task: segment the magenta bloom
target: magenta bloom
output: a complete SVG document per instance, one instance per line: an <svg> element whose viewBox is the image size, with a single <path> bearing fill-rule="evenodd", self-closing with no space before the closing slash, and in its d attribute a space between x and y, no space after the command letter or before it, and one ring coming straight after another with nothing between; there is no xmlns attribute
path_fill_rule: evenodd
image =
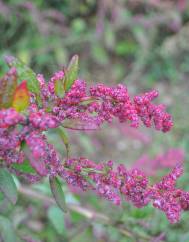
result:
<svg viewBox="0 0 189 242"><path fill-rule="evenodd" d="M175 164L175 168L159 182L153 185L149 184L148 178L142 171L137 168L127 170L125 166L121 164L116 167L113 161L98 164L84 157L76 158L69 157L63 158L48 141L46 135L46 131L56 129L61 126L67 128L78 130L87 130L96 129L106 122L110 123L114 118L121 122L128 123L132 128L138 128L142 123L147 127L154 127L157 131L167 132L172 128L173 124L171 115L167 113L164 105L160 104L154 104L153 100L158 96L158 92L154 90L134 97L130 96L126 86L120 84L114 87L110 87L103 84L99 84L92 86L88 89L85 81L78 79L74 81L69 90L65 89L62 97L57 95L56 88L57 81L62 81L65 75L64 71L58 71L47 83L42 75L36 75L40 89L40 105L36 93L30 92L30 102L28 108L23 112L17 112L12 107L0 110L0 158L3 162L3 166L7 167L10 171L22 176L33 182L45 176L55 177L59 176L70 185L82 189L83 191L92 190L98 195L110 201L116 205L121 205L121 196L127 201L138 207L144 207L150 202L158 209L164 212L171 223L176 223L180 218L181 210L187 210L189 206L189 193L176 188L176 181L181 176L183 171L181 166ZM25 160L29 160L30 164L37 174L25 174L15 169L13 163L22 164ZM159 156L159 160L164 159Z"/></svg>

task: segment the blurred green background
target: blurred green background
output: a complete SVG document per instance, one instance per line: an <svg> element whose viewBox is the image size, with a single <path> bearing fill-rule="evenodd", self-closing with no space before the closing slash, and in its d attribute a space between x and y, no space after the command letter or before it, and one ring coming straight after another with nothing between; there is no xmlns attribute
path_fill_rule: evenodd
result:
<svg viewBox="0 0 189 242"><path fill-rule="evenodd" d="M148 154L151 159L171 148L177 148L182 149L184 153L185 175L180 179L179 186L184 189L189 189L189 167L188 163L189 155L189 117L188 113L189 101L189 0L52 0L35 0L31 1L15 0L0 0L0 77L8 69L2 57L8 53L21 59L38 73L43 73L47 79L56 71L61 69L65 66L72 55L78 54L80 58L80 79L86 79L89 84L101 82L111 85L119 83L126 84L132 95L154 88L160 91L158 102L166 104L169 112L174 116L174 127L171 133L164 134L142 128L134 131L126 125L115 123L96 132L80 132L70 131L71 151L72 156L86 156L98 162L110 159L124 163L129 167L144 154ZM127 242L144 241L157 242L161 241L172 242L189 242L188 224L189 215L187 211L177 225L170 225L163 214L154 210L151 206L139 210L124 203L120 209L90 193L79 194L75 191L71 191L65 187L67 201L88 209L83 213L77 210L65 215L60 210L45 198L51 195L46 180L42 183L30 187L43 194L42 198L24 194L20 194L19 201L15 208L8 206L1 208L1 213L11 221L7 231L0 225L0 233L9 233L13 228L16 232L17 236L28 242L68 242L119 242ZM100 214L111 218L108 222L99 217L91 219L87 212L95 211ZM168 170L159 169L151 179L152 181L157 179Z"/></svg>

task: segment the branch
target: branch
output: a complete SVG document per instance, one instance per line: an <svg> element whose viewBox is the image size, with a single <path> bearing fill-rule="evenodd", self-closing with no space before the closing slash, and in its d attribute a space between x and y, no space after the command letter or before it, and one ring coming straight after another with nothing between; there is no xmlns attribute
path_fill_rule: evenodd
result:
<svg viewBox="0 0 189 242"><path fill-rule="evenodd" d="M102 221L104 222L102 223L108 223L110 222L110 218L105 215L102 214L88 209L76 204L70 203L67 204L67 205L70 210L77 212L89 219L94 220L98 219ZM30 188L29 186L25 186L21 185L20 187L19 185L18 191L22 194L34 199L40 200L44 202L50 204L48 205L56 204L55 200L52 198L43 194L42 194L35 190Z"/></svg>
<svg viewBox="0 0 189 242"><path fill-rule="evenodd" d="M97 212L93 210L85 208L79 205L71 203L67 203L67 207L71 210L76 212L82 215L88 219L93 221L97 220L103 224L108 225L112 225L111 219L107 215L100 213ZM49 204L50 205L55 204L55 203L54 199L46 195L40 193L33 189L28 186L22 185L21 184L18 188L18 192L23 195L24 195L29 198L34 199L36 199ZM131 238L138 236L133 234L133 233L122 227L117 226L117 228L121 234ZM145 237L144 239L148 240L151 237Z"/></svg>

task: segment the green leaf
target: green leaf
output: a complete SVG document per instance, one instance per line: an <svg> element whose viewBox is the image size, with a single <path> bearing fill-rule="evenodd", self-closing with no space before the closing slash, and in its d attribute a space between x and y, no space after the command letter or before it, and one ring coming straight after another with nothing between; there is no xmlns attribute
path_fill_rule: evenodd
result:
<svg viewBox="0 0 189 242"><path fill-rule="evenodd" d="M56 80L55 85L55 94L61 98L63 98L65 94L65 91L68 91L71 87L73 83L77 78L78 72L78 56L76 55L74 55L70 61L68 66L64 71L64 77L62 79L58 80Z"/></svg>
<svg viewBox="0 0 189 242"><path fill-rule="evenodd" d="M17 170L22 172L30 174L33 173L31 174L36 174L35 170L33 168L30 164L29 160L25 160L22 164L15 164L17 163L13 164L12 163L12 167Z"/></svg>
<svg viewBox="0 0 189 242"><path fill-rule="evenodd" d="M49 177L49 181L51 189L51 191L55 200L57 204L63 212L67 212L67 207L66 205L64 192L63 192L61 184L58 179L57 177Z"/></svg>
<svg viewBox="0 0 189 242"><path fill-rule="evenodd" d="M48 217L50 221L56 230L60 235L64 235L66 231L65 230L64 219L64 215L62 211L59 207L55 206L51 206L48 210Z"/></svg>
<svg viewBox="0 0 189 242"><path fill-rule="evenodd" d="M79 59L78 55L74 55L71 59L67 68L65 72L65 75L63 79L64 83L64 87L65 91L68 91L71 87L73 83L77 78L78 74L78 65Z"/></svg>
<svg viewBox="0 0 189 242"><path fill-rule="evenodd" d="M71 211L71 220L72 222L77 224L78 223L84 219L85 218L84 215L79 213L75 211Z"/></svg>
<svg viewBox="0 0 189 242"><path fill-rule="evenodd" d="M27 66L20 60L12 56L6 56L5 59L7 63L10 67L15 67L17 71L19 82L20 83L24 80L26 80L29 91L35 94L36 94L37 99L40 104L40 88L39 83L37 79L36 75L33 71L32 69L31 69Z"/></svg>
<svg viewBox="0 0 189 242"><path fill-rule="evenodd" d="M67 158L69 157L70 147L70 146L67 134L66 133L64 128L60 126L61 127L56 128L56 130L58 134L61 138L61 139L63 142L66 148L66 152Z"/></svg>
<svg viewBox="0 0 189 242"><path fill-rule="evenodd" d="M65 94L65 91L68 91L71 87L74 82L77 78L78 72L78 63L79 59L77 55L74 55L71 60L68 66L64 71L64 77L62 79L58 80L56 80L55 85L55 93L58 97L63 98Z"/></svg>
<svg viewBox="0 0 189 242"><path fill-rule="evenodd" d="M17 198L17 189L15 183L11 174L5 169L0 169L0 191L3 192L4 196L13 204L16 204Z"/></svg>
<svg viewBox="0 0 189 242"><path fill-rule="evenodd" d="M55 83L55 93L58 97L63 98L65 94L64 86L64 82L63 79L58 79L60 80L56 80Z"/></svg>
<svg viewBox="0 0 189 242"><path fill-rule="evenodd" d="M151 216L152 212L153 214L153 207L150 205L147 206L142 209L138 208L132 208L131 212L131 216L136 219L143 219L148 217Z"/></svg>
<svg viewBox="0 0 189 242"><path fill-rule="evenodd" d="M3 240L3 241L8 242L14 242L18 241L16 239L16 235L12 225L9 220L5 217L0 215L0 234Z"/></svg>

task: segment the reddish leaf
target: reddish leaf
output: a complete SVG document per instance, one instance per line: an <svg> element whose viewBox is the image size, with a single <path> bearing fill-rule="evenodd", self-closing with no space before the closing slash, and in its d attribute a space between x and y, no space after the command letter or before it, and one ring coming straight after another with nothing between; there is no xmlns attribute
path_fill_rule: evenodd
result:
<svg viewBox="0 0 189 242"><path fill-rule="evenodd" d="M32 72L34 71L28 67L25 63L18 59L12 56L5 56L5 60L10 67L15 67L17 71L18 77L19 78L18 81L21 80L27 80L27 85L28 89L30 92L35 94L39 105L40 103L41 105L40 88L39 83L36 76L36 73Z"/></svg>
<svg viewBox="0 0 189 242"><path fill-rule="evenodd" d="M27 86L27 81L24 80L16 89L15 93L14 94L13 102L12 106L16 111L20 112L26 110L29 105L29 92Z"/></svg>

